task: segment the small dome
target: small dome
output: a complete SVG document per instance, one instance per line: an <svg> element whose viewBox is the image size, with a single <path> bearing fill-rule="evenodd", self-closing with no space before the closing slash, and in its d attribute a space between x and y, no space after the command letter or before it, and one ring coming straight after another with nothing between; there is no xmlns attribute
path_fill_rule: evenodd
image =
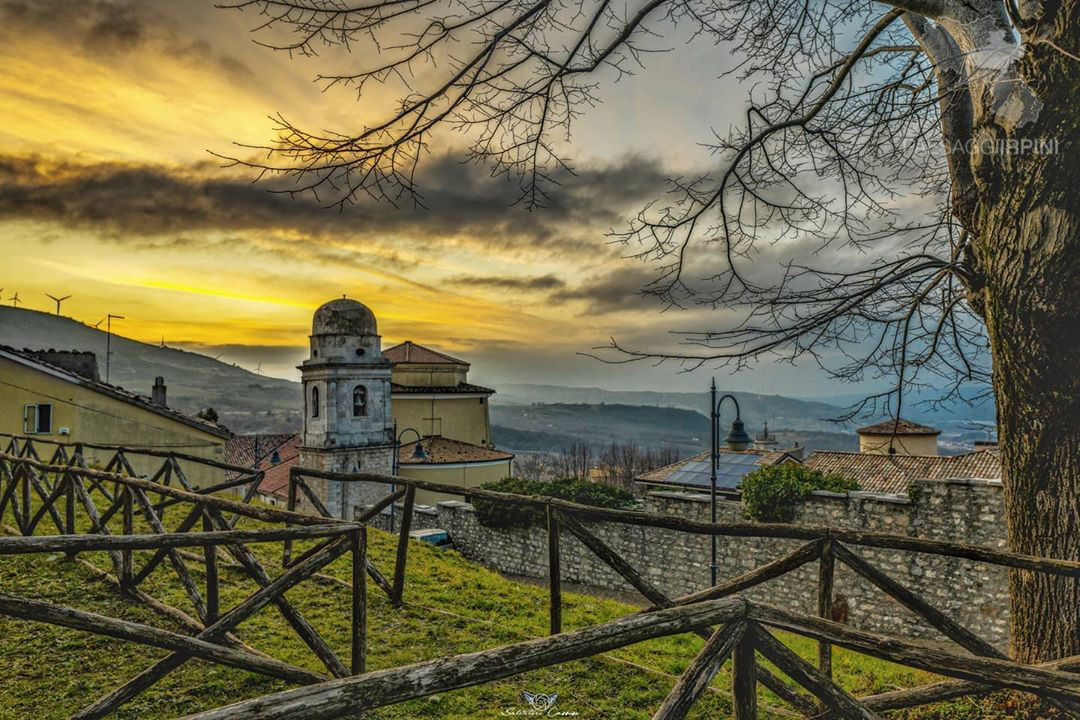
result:
<svg viewBox="0 0 1080 720"><path fill-rule="evenodd" d="M313 317L312 336L329 335L343 335L356 336L377 335L377 326L376 319L373 313L368 307L357 301L344 298L339 298L326 303L317 309Z"/></svg>

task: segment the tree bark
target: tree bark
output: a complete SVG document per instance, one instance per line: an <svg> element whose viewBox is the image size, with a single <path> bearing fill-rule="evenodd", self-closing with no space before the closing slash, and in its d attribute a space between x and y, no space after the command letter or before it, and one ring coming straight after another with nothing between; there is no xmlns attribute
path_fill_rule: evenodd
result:
<svg viewBox="0 0 1080 720"><path fill-rule="evenodd" d="M1043 103L1036 120L1018 128L1003 129L986 122L977 137L1057 142L1043 153L1001 150L973 155L972 162L980 192L974 253L984 286L976 292L976 303L985 318L992 351L1009 545L1012 551L1061 559L1080 560L1080 264L1080 167L1076 153L1080 135L1075 100L1080 92L1080 63L1046 44L1031 44L1018 73ZM1010 571L1011 611L1011 653L1020 662L1037 662L1080 653L1080 580L1022 570ZM1077 37L1056 37L1056 45L1077 48ZM1076 15L1068 1L1058 7L1063 14ZM1080 35L1072 26L1060 34Z"/></svg>

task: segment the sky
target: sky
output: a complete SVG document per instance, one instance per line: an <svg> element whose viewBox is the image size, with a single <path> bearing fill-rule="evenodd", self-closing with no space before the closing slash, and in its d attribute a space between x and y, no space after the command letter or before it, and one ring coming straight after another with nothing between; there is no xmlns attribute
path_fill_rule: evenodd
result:
<svg viewBox="0 0 1080 720"><path fill-rule="evenodd" d="M0 272L3 303L17 293L26 308L53 309L47 294L70 295L61 312L92 325L111 313L122 316L113 329L132 338L194 349L274 375L295 379L315 307L342 294L366 303L377 314L384 346L409 339L470 359L476 382L534 382L626 389L704 390L712 371L707 367L689 374L672 364L608 365L584 355L611 338L636 348L670 348L674 332L706 330L730 320L706 309L668 310L636 293L655 273L606 235L665 191L665 178L710 166L701 144L741 119L749 91L722 74L735 60L722 48L673 33L651 41L657 52L630 78L599 77L601 103L576 122L568 153L577 174L562 173L547 208L530 211L515 202L517 189L480 166L464 163L461 142L447 136L434 144L417 177L426 207L365 203L337 212L313 197L272 193L273 182L254 183L251 172L227 167L213 153L236 156L273 138L276 113L303 127L356 130L395 100L377 85L360 99L348 88L323 90L313 76L355 68L371 59L336 50L315 58L291 57L259 45L253 14L216 9L211 2L164 3L147 0L88 0L76 15L65 0L0 0ZM732 378L717 370L724 388L819 397L831 391L819 370L765 362Z"/></svg>

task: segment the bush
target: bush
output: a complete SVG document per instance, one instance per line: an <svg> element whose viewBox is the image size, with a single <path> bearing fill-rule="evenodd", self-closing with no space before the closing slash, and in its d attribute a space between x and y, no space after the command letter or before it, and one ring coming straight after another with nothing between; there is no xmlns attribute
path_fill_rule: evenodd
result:
<svg viewBox="0 0 1080 720"><path fill-rule="evenodd" d="M742 499L748 518L766 522L789 522L794 519L798 503L806 498L816 489L842 493L858 490L858 483L836 474L826 474L792 462L758 469L745 476L741 482Z"/></svg>
<svg viewBox="0 0 1080 720"><path fill-rule="evenodd" d="M520 495L549 496L591 506L616 509L628 509L637 506L632 494L620 488L576 478L564 478L548 481L508 478L482 485L484 489ZM480 523L486 527L503 528L523 528L532 525L542 525L547 521L541 509L475 498L473 502Z"/></svg>

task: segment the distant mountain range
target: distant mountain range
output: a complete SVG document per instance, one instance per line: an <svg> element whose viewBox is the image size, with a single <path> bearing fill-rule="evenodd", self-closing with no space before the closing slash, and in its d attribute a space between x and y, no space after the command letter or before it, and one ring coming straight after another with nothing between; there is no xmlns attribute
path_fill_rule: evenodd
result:
<svg viewBox="0 0 1080 720"><path fill-rule="evenodd" d="M709 417L697 411L671 407L613 404L540 403L532 405L491 404L492 439L499 447L518 452L557 452L576 444L585 444L597 451L614 443L653 448L671 447L685 456L706 450L710 443ZM857 436L851 431L812 431L782 429L775 433L781 447L788 448L797 444L813 449L858 450ZM725 434L730 426L730 421L722 421L721 432ZM748 426L747 430L756 435L755 428Z"/></svg>
<svg viewBox="0 0 1080 720"><path fill-rule="evenodd" d="M501 405L531 405L536 403L605 404L677 408L695 411L707 417L709 413L709 395L707 391L697 393L645 391L615 391L589 387L581 388L536 384L497 384L495 400ZM752 434L761 430L767 421L772 428L799 428L805 430L842 431L829 420L841 414L842 407L819 401L720 389L718 395L729 392L737 399L743 420ZM722 421L728 423L734 419L734 408L729 402L722 405Z"/></svg>
<svg viewBox="0 0 1080 720"><path fill-rule="evenodd" d="M609 390L548 385L507 383L497 385L491 408L494 442L518 451L562 449L575 441L597 446L630 441L646 446L673 446L692 453L704 448L708 442L708 393ZM223 423L235 432L296 432L302 427L300 383L261 375L198 353L140 342L113 334L110 383L148 395L156 375L165 377L170 405L191 414L207 407L215 407ZM828 420L839 415L844 404L735 391L748 433L758 434L766 421L784 444L799 442L813 449L856 449L855 433ZM0 310L0 344L20 348L95 351L102 379L106 374L106 333L69 318L38 311L2 306ZM972 422L993 416L991 407L934 418L946 432L942 441L961 444L981 435ZM725 403L721 422L725 430L734 418L733 406ZM918 412L911 419L928 421Z"/></svg>

